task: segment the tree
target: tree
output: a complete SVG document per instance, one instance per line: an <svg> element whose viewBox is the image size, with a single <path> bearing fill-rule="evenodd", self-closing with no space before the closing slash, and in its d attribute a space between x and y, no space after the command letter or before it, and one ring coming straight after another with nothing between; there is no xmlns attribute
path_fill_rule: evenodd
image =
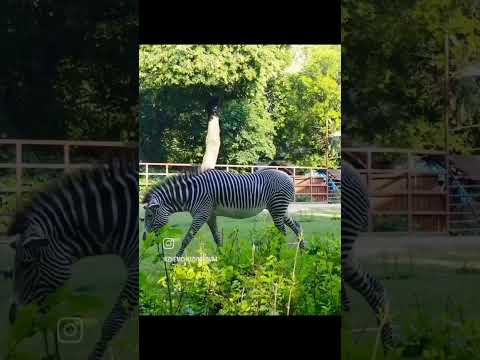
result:
<svg viewBox="0 0 480 360"><path fill-rule="evenodd" d="M372 142L381 146L396 146L443 150L445 146L444 137L444 116L447 109L450 123L454 123L463 117L472 118L476 112L474 104L478 87L471 78L467 80L456 80L453 75L479 57L478 33L480 29L480 19L476 0L448 1L417 1L373 3L365 1L359 2L343 0L342 5L342 58L343 80L345 89L342 124L345 128L344 132L361 141ZM480 139L473 131L451 134L452 150L462 152ZM445 39L448 43L449 73L445 74L447 58L445 48ZM449 93L445 94L445 81L450 78ZM448 109L445 102L447 97L449 101Z"/></svg>
<svg viewBox="0 0 480 360"><path fill-rule="evenodd" d="M2 48L0 86L0 111L2 120L0 133L5 132L8 137L38 138L60 138L101 140L138 140L136 108L138 88L137 77L133 75L138 67L136 58L131 55L137 51L137 1L126 0L119 3L112 0L100 2L92 2L87 5L69 1L43 1L21 2L7 1L2 8L0 18L6 29Z"/></svg>
<svg viewBox="0 0 480 360"><path fill-rule="evenodd" d="M202 140L207 128L215 129L217 134L220 129L228 131L223 135L228 144L234 135L228 130L236 130L241 140L240 147L236 149L236 154L243 152L250 158L253 153L258 156L271 155L270 139L253 139L251 131L256 128L256 124L252 124L252 119L250 110L258 108L258 104L265 103L264 94L268 81L282 72L289 62L289 52L286 46L233 45L141 45L140 50L140 59L141 133L141 157L145 159L196 162L202 157ZM222 121L217 127L214 115L219 112L212 111L211 106L213 98L218 98L226 111L221 113ZM219 159L229 160L236 157L229 147L223 146L220 150ZM256 115L259 123L268 123L269 117L267 113L259 111ZM270 126L265 124L265 131L256 132L271 137ZM217 153L218 141L214 139L214 149L211 154Z"/></svg>
<svg viewBox="0 0 480 360"><path fill-rule="evenodd" d="M327 165L327 150L336 151L330 147L329 135L340 130L341 91L340 56L340 46L313 46L298 50L305 52L305 63L298 71L286 75L271 85L270 100L272 107L272 111L276 120L276 134L275 143L279 157L300 164L316 166L338 166L338 155L329 156Z"/></svg>

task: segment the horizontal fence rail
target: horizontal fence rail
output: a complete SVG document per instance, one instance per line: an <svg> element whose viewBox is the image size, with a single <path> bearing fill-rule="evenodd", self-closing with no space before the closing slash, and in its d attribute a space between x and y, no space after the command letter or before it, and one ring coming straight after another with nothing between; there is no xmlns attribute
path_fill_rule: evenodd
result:
<svg viewBox="0 0 480 360"><path fill-rule="evenodd" d="M216 169L249 173L252 173L260 169L271 168L279 170L283 170L289 173L295 184L295 202L334 203L339 203L341 196L341 185L340 170L327 169L323 168L295 166L279 166L257 165L217 164ZM192 168L197 164L140 162L140 184L141 188L150 186L156 179L167 176L173 175Z"/></svg>
<svg viewBox="0 0 480 360"><path fill-rule="evenodd" d="M107 148L111 148L115 153L120 149L131 151L138 145L120 142L106 141L74 141L52 140L8 139L0 139L0 234L4 234L6 230L6 225L22 205L23 194L37 190L35 186L26 182L26 171L34 170L51 171L57 171L61 174L80 168L89 168L93 166L91 156L82 155L82 151L97 153L105 154ZM83 161L76 161L72 155L77 151L79 158L84 157ZM13 208L8 198L11 194L15 196ZM37 160L42 156L49 161Z"/></svg>
<svg viewBox="0 0 480 360"><path fill-rule="evenodd" d="M342 158L352 163L367 184L371 206L370 208L368 232L427 233L459 235L469 235L480 234L480 176L471 173L475 169L469 169L465 164L465 158L447 154L441 151L416 151L405 149L362 147L364 148L342 148ZM452 167L464 168L462 175L457 175L452 171ZM402 225L403 229L399 230L385 229L385 224L392 227ZM428 165L421 159L426 157L439 166ZM469 165L475 167L469 163L475 158L466 158ZM424 163L422 167L418 166L420 162Z"/></svg>
<svg viewBox="0 0 480 360"><path fill-rule="evenodd" d="M352 163L366 183L370 200L368 232L383 233L444 233L448 232L450 215L448 201L448 187L441 188L438 184L439 178L438 173L432 170L417 169L415 165L421 156L435 156L447 164L447 157L444 151L417 151L406 149L358 147L359 148L342 148L342 158Z"/></svg>

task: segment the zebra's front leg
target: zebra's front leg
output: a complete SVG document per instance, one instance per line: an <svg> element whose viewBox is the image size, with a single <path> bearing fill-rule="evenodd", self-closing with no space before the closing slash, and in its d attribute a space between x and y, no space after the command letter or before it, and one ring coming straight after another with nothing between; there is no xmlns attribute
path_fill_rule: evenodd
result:
<svg viewBox="0 0 480 360"><path fill-rule="evenodd" d="M302 249L304 249L306 245L304 238L303 229L300 223L288 216L284 216L284 223L289 227L290 227L295 234L297 238L300 242L299 247Z"/></svg>
<svg viewBox="0 0 480 360"><path fill-rule="evenodd" d="M218 247L222 246L223 242L223 240L218 230L217 222L216 220L216 216L212 214L208 220L207 223L209 227L212 234L214 240Z"/></svg>
<svg viewBox="0 0 480 360"><path fill-rule="evenodd" d="M208 212L203 212L199 214L194 214L192 224L186 235L183 240L181 246L176 255L174 260L170 264L175 265L182 256L186 248L200 229L207 221L208 217Z"/></svg>
<svg viewBox="0 0 480 360"><path fill-rule="evenodd" d="M127 270L127 280L115 304L107 318L103 324L100 340L96 344L94 351L89 355L89 360L99 360L103 359L107 348L115 335L119 332L130 315L137 306L139 293L138 284L138 262L132 261Z"/></svg>

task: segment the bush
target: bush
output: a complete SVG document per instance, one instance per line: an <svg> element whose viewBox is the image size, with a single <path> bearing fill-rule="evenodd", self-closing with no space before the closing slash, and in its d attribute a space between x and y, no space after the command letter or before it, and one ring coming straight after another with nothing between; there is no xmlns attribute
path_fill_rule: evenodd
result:
<svg viewBox="0 0 480 360"><path fill-rule="evenodd" d="M199 260L172 266L164 261L162 238L179 236L179 230L167 225L157 237L149 234L141 252L141 262L150 261L157 264L163 268L159 276L140 271L140 312L147 315L163 315L167 314L188 315L303 315L310 314L325 315L340 314L340 240L331 234L326 236L307 239L308 249L296 255L296 248L289 247L284 236L272 225L251 232L248 239L240 239L238 228L229 234L224 246L216 251L216 261L207 261L204 249L200 249Z"/></svg>

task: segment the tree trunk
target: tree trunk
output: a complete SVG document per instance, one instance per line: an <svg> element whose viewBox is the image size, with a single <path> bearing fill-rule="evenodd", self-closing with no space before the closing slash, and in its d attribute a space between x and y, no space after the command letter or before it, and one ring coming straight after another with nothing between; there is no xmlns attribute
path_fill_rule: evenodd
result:
<svg viewBox="0 0 480 360"><path fill-rule="evenodd" d="M209 119L206 140L206 147L201 167L201 172L211 169L215 168L221 143L220 138L219 114L220 102L220 97L215 97L208 103L208 115Z"/></svg>

